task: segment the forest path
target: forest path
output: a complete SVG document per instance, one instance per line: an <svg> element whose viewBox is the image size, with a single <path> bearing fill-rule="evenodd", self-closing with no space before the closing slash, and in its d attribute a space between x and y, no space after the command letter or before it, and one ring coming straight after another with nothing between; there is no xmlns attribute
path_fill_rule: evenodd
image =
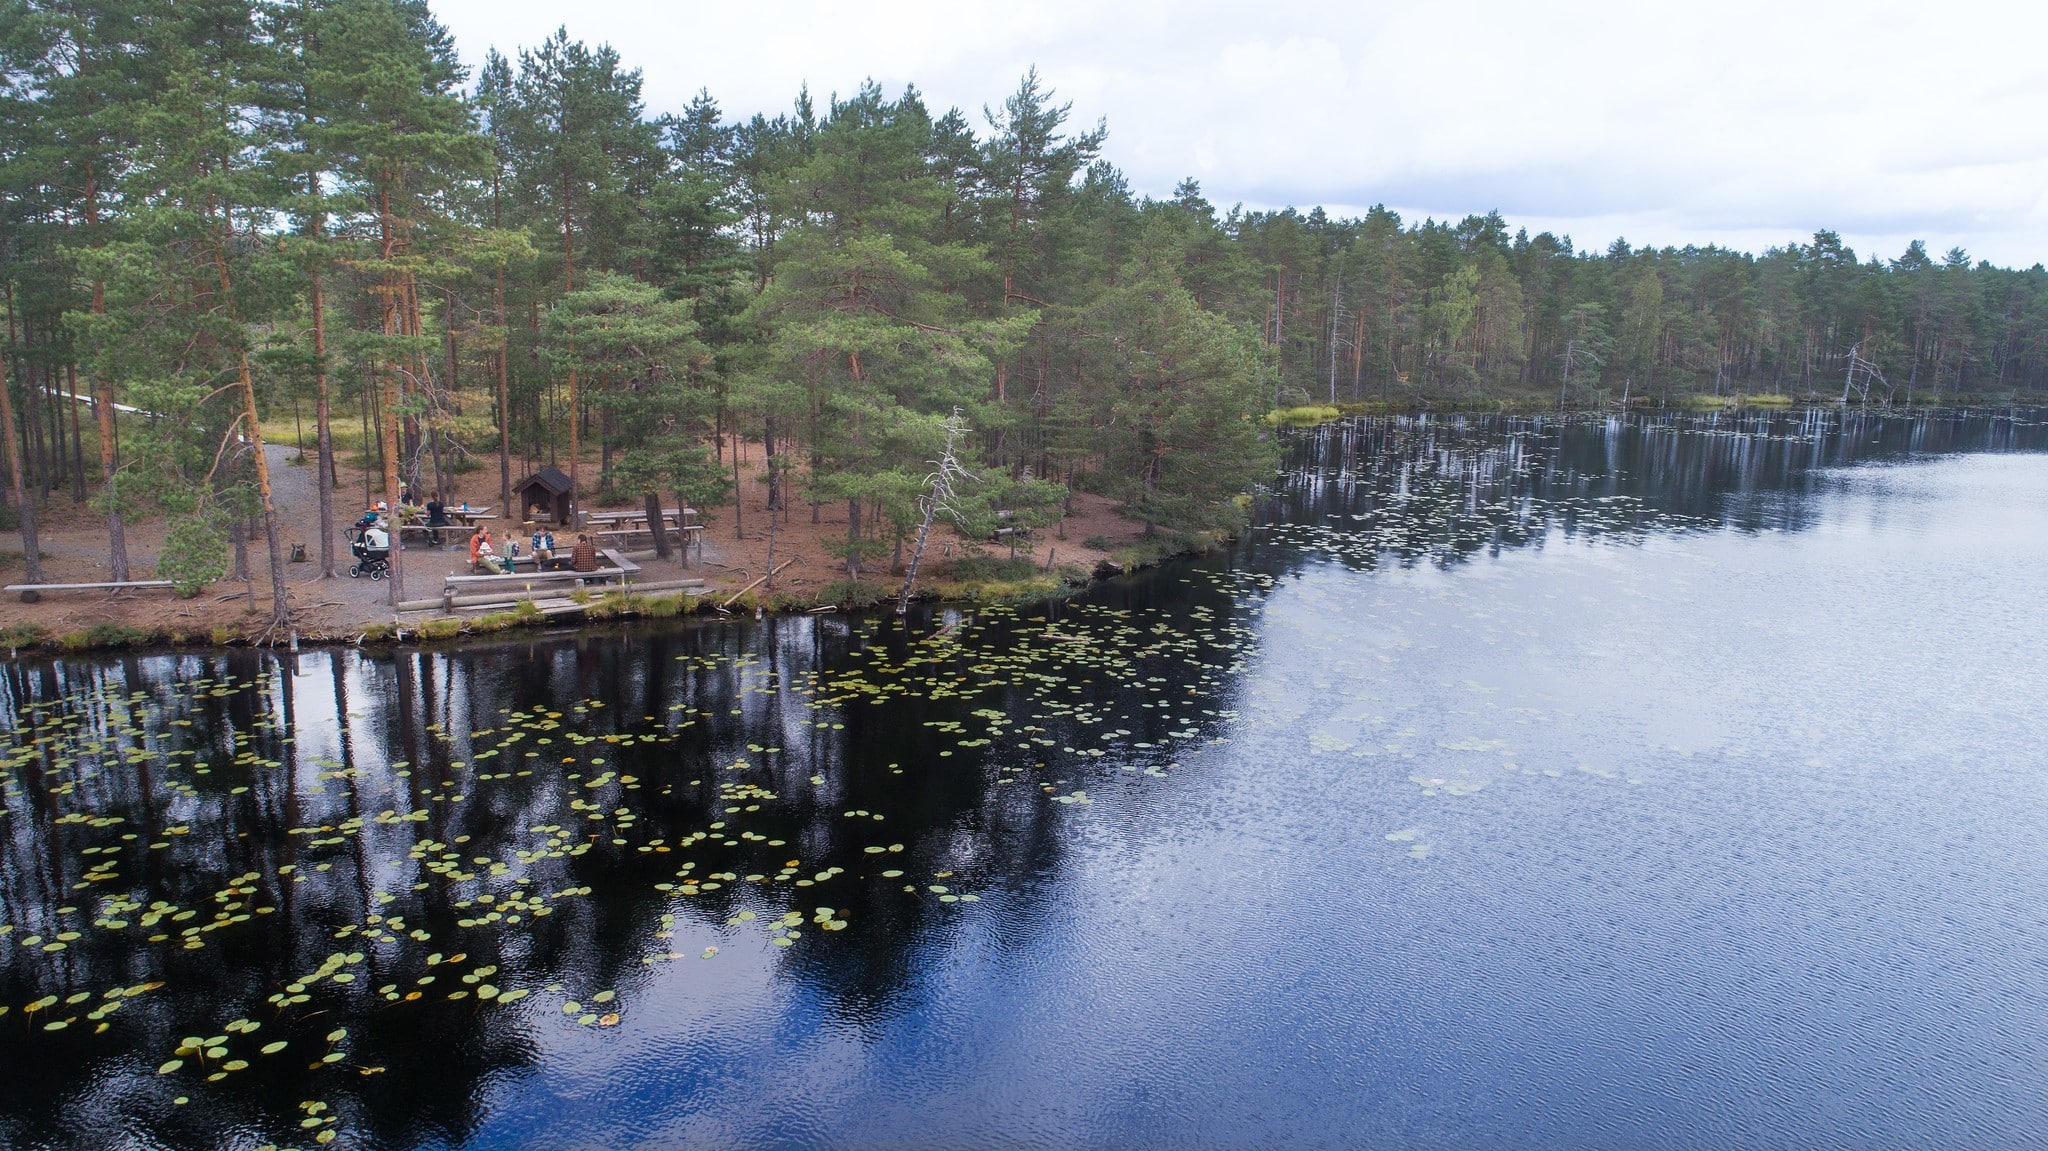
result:
<svg viewBox="0 0 2048 1151"><path fill-rule="evenodd" d="M314 453L308 452L300 464L298 447L266 443L274 506L287 553L294 544L305 546L306 562L287 564L287 579L295 611L321 630L334 631L392 618L389 582L347 575L353 559L344 530L361 516L361 490L344 474L342 485L332 494L335 525L336 577L330 580L321 577L319 562L318 472ZM438 548L410 545L403 555L405 599L431 598L440 594L445 576L468 571L467 552L459 537L452 533L448 543ZM252 565L260 565L260 543L252 546Z"/></svg>

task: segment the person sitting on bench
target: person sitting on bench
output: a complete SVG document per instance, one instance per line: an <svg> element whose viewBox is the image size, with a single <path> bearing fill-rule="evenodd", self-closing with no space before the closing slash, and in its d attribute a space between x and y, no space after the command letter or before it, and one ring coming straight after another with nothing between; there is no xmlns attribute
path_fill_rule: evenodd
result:
<svg viewBox="0 0 2048 1151"><path fill-rule="evenodd" d="M430 546L439 547L444 543L444 530L450 523L446 514L446 507L439 492L435 492L425 505L427 533Z"/></svg>
<svg viewBox="0 0 2048 1151"><path fill-rule="evenodd" d="M536 526L530 541L538 570L553 570L556 566L554 553L556 546L555 539L549 527L544 523Z"/></svg>
<svg viewBox="0 0 2048 1151"><path fill-rule="evenodd" d="M485 574L506 574L510 569L509 564L504 563L495 553L487 531L479 526L470 539L469 556L474 569Z"/></svg>
<svg viewBox="0 0 2048 1151"><path fill-rule="evenodd" d="M579 533L571 554L571 568L577 572L593 572L597 570L597 556L595 548L587 533Z"/></svg>

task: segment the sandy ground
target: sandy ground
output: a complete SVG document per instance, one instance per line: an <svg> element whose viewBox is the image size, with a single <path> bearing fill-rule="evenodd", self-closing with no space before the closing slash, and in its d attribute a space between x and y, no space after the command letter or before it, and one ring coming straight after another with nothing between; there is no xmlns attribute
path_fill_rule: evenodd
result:
<svg viewBox="0 0 2048 1151"><path fill-rule="evenodd" d="M323 578L319 570L317 469L292 446L267 446L281 536L287 553L300 544L307 559L285 565L295 627L306 636L344 637L394 617L389 582L347 576L352 559L338 529L358 518L363 489L361 472L343 463L334 499L337 577ZM198 639L217 633L246 634L262 628L271 596L261 532L249 545L250 580L223 579L189 601L163 591L45 593L37 604L23 604L16 595L0 596L0 627L34 623L55 636L107 623ZM767 496L758 449L742 458L742 505L703 509L703 543L688 566L644 558L642 579L703 578L713 590L736 591L765 572L769 548ZM845 535L844 503L812 507L792 495L774 530L775 563L795 559L774 578L774 591L801 598L845 577L844 564L829 549ZM40 540L44 583L97 582L111 578L106 521L61 491L46 502ZM1039 565L1091 569L1110 556L1081 542L1098 536L1117 547L1137 538L1138 528L1101 497L1076 493L1073 515L1016 552ZM411 600L439 596L445 576L468 571L465 539L453 533L444 548L408 547L404 554L403 595ZM126 527L131 579L152 579L167 525L146 520ZM948 527L936 529L926 560L926 572L977 549L990 556L1008 557L1007 546L966 541ZM462 476L445 496L451 502L497 505L496 474L488 471ZM23 580L20 534L0 533L0 579L12 584ZM895 588L903 575L886 569L864 571L865 578ZM511 527L499 519L492 534Z"/></svg>

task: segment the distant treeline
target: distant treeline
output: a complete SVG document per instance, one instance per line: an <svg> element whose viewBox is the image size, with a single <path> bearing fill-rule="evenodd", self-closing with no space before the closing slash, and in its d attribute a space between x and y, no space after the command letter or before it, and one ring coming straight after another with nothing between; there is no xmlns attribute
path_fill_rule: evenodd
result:
<svg viewBox="0 0 2048 1151"><path fill-rule="evenodd" d="M0 1L0 274L8 304L6 425L15 498L31 534L37 502L67 488L108 515L116 578L125 577L124 519L167 512L178 525L166 561L197 579L221 566L242 525L270 515L265 470L240 437L299 413L331 470L335 438L355 442L384 473L384 498L493 463L505 499L515 469L558 462L583 493L665 494L707 505L729 496L740 447L767 458L774 503L845 501L849 571L900 542L954 410L972 427L977 506L1042 518L1075 482L1116 497L1146 523L1197 531L1234 522L1237 494L1272 466L1266 410L1305 402L1518 400L1582 405L1633 396L1781 392L1922 401L2041 388L2048 273L1972 266L1962 252L1861 263L1831 233L1756 257L1715 248L1575 254L1566 239L1510 233L1497 214L1412 227L1384 208L1344 221L1316 212L1216 212L1191 180L1163 200L1136 195L1103 153L1106 128L1077 126L1035 73L975 116L871 85L820 104L801 92L787 114L730 120L707 92L671 114L649 115L637 71L565 34L467 73L448 35L419 0ZM321 507L322 563L331 571L336 510Z"/></svg>

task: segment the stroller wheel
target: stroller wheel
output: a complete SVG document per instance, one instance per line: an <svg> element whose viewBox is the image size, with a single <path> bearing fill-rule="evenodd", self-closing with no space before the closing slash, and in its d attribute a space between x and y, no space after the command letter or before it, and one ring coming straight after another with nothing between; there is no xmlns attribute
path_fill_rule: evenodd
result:
<svg viewBox="0 0 2048 1151"><path fill-rule="evenodd" d="M361 564L351 566L349 570L349 574L352 579L361 576Z"/></svg>
<svg viewBox="0 0 2048 1151"><path fill-rule="evenodd" d="M384 575L384 570L381 566L372 570L370 574L374 582L382 579Z"/></svg>

